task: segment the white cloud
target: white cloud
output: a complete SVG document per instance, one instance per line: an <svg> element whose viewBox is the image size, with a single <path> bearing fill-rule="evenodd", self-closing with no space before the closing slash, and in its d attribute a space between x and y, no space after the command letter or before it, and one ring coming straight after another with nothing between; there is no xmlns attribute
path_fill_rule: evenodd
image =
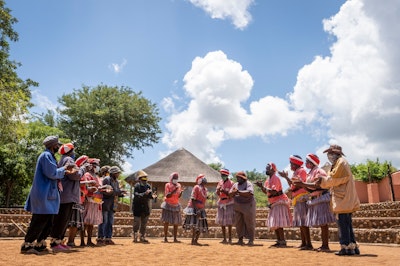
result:
<svg viewBox="0 0 400 266"><path fill-rule="evenodd" d="M274 135L284 135L298 123L305 120L305 114L291 111L287 101L271 96L267 96L257 101L251 103L248 111L243 106L249 97L253 86L253 80L249 73L237 62L231 60L221 51L209 52L204 58L198 57L193 60L192 67L183 79L185 92L191 98L185 110L171 112L172 99L165 99L164 102L171 114L166 125L167 131L162 141L171 149L184 147L206 162L215 162L220 160L216 150L223 141L230 139L242 139L254 136L265 138Z"/></svg>
<svg viewBox="0 0 400 266"><path fill-rule="evenodd" d="M121 167L124 175L129 175L135 172L135 170L133 168L133 164L129 162L126 159L124 163Z"/></svg>
<svg viewBox="0 0 400 266"><path fill-rule="evenodd" d="M112 71L116 73L120 73L127 64L127 60L123 58L122 63L118 64L119 63L111 63L109 66L109 67Z"/></svg>
<svg viewBox="0 0 400 266"><path fill-rule="evenodd" d="M369 159L391 160L395 165L400 159L400 140L398 136L400 120L400 75L400 50L396 48L400 42L400 27L397 21L400 14L400 2L393 0L387 1L384 5L376 1L368 0L348 0L337 14L323 22L325 31L336 39L331 48L331 55L326 57L316 56L314 61L300 69L293 92L288 95L288 99L283 99L268 95L256 101L249 103L249 111L244 107L250 95L253 84L252 77L239 63L229 59L222 51L210 52L204 58L198 57L193 60L192 67L184 78L184 89L190 99L186 109L182 111L173 110L166 126L167 132L162 141L170 148L186 147L206 162L215 162L220 160L216 150L223 141L257 136L266 140L271 136L277 135L284 136L291 130L305 124L317 129L315 137L319 137L325 128L330 144L336 143L342 145L345 153L352 162L362 162ZM321 156L324 146L318 149L317 153ZM168 99L169 106L174 106L172 99Z"/></svg>
<svg viewBox="0 0 400 266"><path fill-rule="evenodd" d="M248 26L252 19L251 15L248 11L249 7L254 3L254 0L201 0L190 0L191 3L197 7L201 8L207 13L214 19L222 19L231 18L232 22L236 28L243 29Z"/></svg>
<svg viewBox="0 0 400 266"><path fill-rule="evenodd" d="M53 103L48 97L42 94L41 94L40 90L33 90L32 93L32 101L37 109L41 109L38 111L45 113L46 113L47 110L50 110L56 112L57 107L59 107L58 105Z"/></svg>
<svg viewBox="0 0 400 266"><path fill-rule="evenodd" d="M323 58L318 56L311 64L305 66L299 71L295 88L290 98L296 110L314 113L315 117L319 117L329 129L330 142L342 145L346 154L352 161L361 162L368 158L372 159L379 158L383 160L400 161L400 140L398 136L400 117L400 78L398 74L400 69L400 53L397 47L400 42L400 27L397 22L400 12L400 1L385 1L385 5L378 1L364 0L350 0L345 3L337 14L324 22L324 29L336 38L336 42L331 46L331 56Z"/></svg>

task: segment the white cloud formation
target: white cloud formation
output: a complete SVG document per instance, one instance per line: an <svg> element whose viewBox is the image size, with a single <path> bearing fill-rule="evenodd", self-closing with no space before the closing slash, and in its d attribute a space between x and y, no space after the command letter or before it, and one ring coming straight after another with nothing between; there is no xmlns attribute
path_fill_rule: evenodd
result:
<svg viewBox="0 0 400 266"><path fill-rule="evenodd" d="M246 28L252 19L251 15L248 11L249 7L254 3L254 0L201 0L188 0L195 6L203 9L207 13L214 19L223 19L230 18L235 27L239 29L243 29Z"/></svg>
<svg viewBox="0 0 400 266"><path fill-rule="evenodd" d="M166 126L167 132L163 138L163 142L171 149L184 147L193 152L200 158L208 162L220 161L215 149L224 141L230 139L242 139L254 136L265 138L274 135L286 135L288 130L293 128L293 123L306 120L304 114L292 111L287 101L274 97L268 96L251 103L248 111L242 106L249 97L253 86L253 80L249 73L237 62L231 60L221 51L209 52L204 58L198 57L193 60L191 69L184 77L184 88L187 95L191 98L186 110L178 111L173 108L172 99L164 99L164 109L172 113Z"/></svg>
<svg viewBox="0 0 400 266"><path fill-rule="evenodd" d="M253 84L252 77L239 63L229 59L222 51L209 52L205 57L198 57L193 60L192 67L184 78L184 88L190 101L184 111L176 111L172 99L165 100L171 114L166 125L167 131L162 141L171 149L185 147L207 162L220 161L216 150L225 140L247 138L253 136L260 137L265 140L274 135L284 136L292 129L307 124L318 129L327 129L328 142L341 144L345 153L352 162L362 162L368 159L390 160L397 165L400 159L400 140L398 136L400 117L400 75L400 51L397 47L400 42L400 26L397 22L400 12L400 2L395 0L386 0L384 5L378 1L368 0L348 0L337 14L323 22L325 31L336 39L331 48L331 55L326 57L316 56L314 61L299 70L296 85L286 100L268 95L256 101L249 103L249 111L244 107L250 95ZM209 2L191 1L205 6ZM325 146L318 149L317 154L322 154Z"/></svg>
<svg viewBox="0 0 400 266"><path fill-rule="evenodd" d="M305 66L299 71L294 91L290 97L295 109L302 112L306 111L312 113L321 118L329 129L330 142L342 145L346 154L352 161L361 162L368 158L373 159L379 158L383 160L400 161L400 139L398 135L400 116L400 78L398 74L400 69L400 53L397 47L400 42L400 27L397 22L400 12L400 2L395 0L387 1L383 4L377 1L365 0L350 0L343 5L338 14L324 21L324 29L338 40L331 46L331 56L323 58L318 56L311 64Z"/></svg>
<svg viewBox="0 0 400 266"><path fill-rule="evenodd" d="M32 101L37 109L41 109L39 110L44 113L48 110L50 110L56 113L57 106L58 108L59 106L58 105L53 103L48 97L42 94L41 93L39 90L34 90L30 93L32 93Z"/></svg>
<svg viewBox="0 0 400 266"><path fill-rule="evenodd" d="M116 73L120 73L127 64L127 60L123 58L122 63L118 64L119 63L111 63L109 66L109 67L112 71Z"/></svg>

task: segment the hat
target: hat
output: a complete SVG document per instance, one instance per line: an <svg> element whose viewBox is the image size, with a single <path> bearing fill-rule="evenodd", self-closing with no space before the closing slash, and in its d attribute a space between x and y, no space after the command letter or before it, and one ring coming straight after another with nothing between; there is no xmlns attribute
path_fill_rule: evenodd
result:
<svg viewBox="0 0 400 266"><path fill-rule="evenodd" d="M301 157L298 155L292 155L289 157L290 163L292 163L296 165L301 166L303 165L303 161Z"/></svg>
<svg viewBox="0 0 400 266"><path fill-rule="evenodd" d="M99 165L100 163L100 159L94 158L89 158L88 161L88 163L92 164L96 164Z"/></svg>
<svg viewBox="0 0 400 266"><path fill-rule="evenodd" d="M104 175L107 171L108 173L110 169L110 166L106 165L104 167L103 165L100 169L100 175Z"/></svg>
<svg viewBox="0 0 400 266"><path fill-rule="evenodd" d="M85 163L88 161L89 157L85 155L83 155L79 157L75 162L75 164L79 167L80 167Z"/></svg>
<svg viewBox="0 0 400 266"><path fill-rule="evenodd" d="M247 180L247 176L245 172L241 171L236 173L236 177L239 177L245 180Z"/></svg>
<svg viewBox="0 0 400 266"><path fill-rule="evenodd" d="M198 185L198 180L203 178L206 176L204 174L200 174L196 177L196 181L195 181Z"/></svg>
<svg viewBox="0 0 400 266"><path fill-rule="evenodd" d="M266 165L268 166L269 164L271 168L276 172L277 170L276 164L272 162L270 162Z"/></svg>
<svg viewBox="0 0 400 266"><path fill-rule="evenodd" d="M322 152L325 153L335 153L341 155L345 156L344 155L344 153L342 151L342 147L338 145L330 145L330 147L324 151Z"/></svg>
<svg viewBox="0 0 400 266"><path fill-rule="evenodd" d="M222 175L229 176L230 173L228 169L223 169L225 168L221 169L220 170L220 174Z"/></svg>
<svg viewBox="0 0 400 266"><path fill-rule="evenodd" d="M172 181L172 179L178 179L179 177L178 173L177 172L173 172L169 177L169 180Z"/></svg>
<svg viewBox="0 0 400 266"><path fill-rule="evenodd" d="M308 155L307 153L306 159L308 160L315 165L318 166L320 162L319 157L317 155L309 153Z"/></svg>
<svg viewBox="0 0 400 266"><path fill-rule="evenodd" d="M147 181L147 173L142 170L138 170L140 171L137 171L136 175L137 179L141 179Z"/></svg>
<svg viewBox="0 0 400 266"><path fill-rule="evenodd" d="M56 144L61 145L63 144L61 143L60 143L57 136L47 136L43 141L43 146L44 144L46 148L49 148Z"/></svg>
<svg viewBox="0 0 400 266"><path fill-rule="evenodd" d="M61 145L60 149L57 151L62 155L66 154L74 149L74 145L71 143L68 143Z"/></svg>
<svg viewBox="0 0 400 266"><path fill-rule="evenodd" d="M121 171L119 167L117 166L113 166L109 168L109 172L110 174L114 174L121 173Z"/></svg>

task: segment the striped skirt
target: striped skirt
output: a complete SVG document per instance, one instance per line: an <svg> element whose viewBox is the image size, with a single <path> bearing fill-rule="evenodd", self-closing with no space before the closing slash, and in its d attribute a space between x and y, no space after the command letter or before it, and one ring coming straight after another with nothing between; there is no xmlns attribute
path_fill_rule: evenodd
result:
<svg viewBox="0 0 400 266"><path fill-rule="evenodd" d="M293 226L296 227L304 226L308 226L307 220L308 206L306 202L307 201L297 201L296 204L293 209Z"/></svg>
<svg viewBox="0 0 400 266"><path fill-rule="evenodd" d="M278 228L292 227L292 217L288 201L283 200L279 200L271 205L271 209L270 209L266 223L266 226L270 228L270 230L274 230Z"/></svg>
<svg viewBox="0 0 400 266"><path fill-rule="evenodd" d="M188 207L184 209L185 216L185 220L183 224L183 228L186 230L190 230L195 229L197 232L206 233L208 232L208 224L205 209L197 210L197 213L194 213L194 209L189 207Z"/></svg>
<svg viewBox="0 0 400 266"><path fill-rule="evenodd" d="M313 227L318 227L327 224L336 222L336 219L334 214L332 213L330 205L330 195L331 194L327 193L317 198L307 202L308 206L307 221L308 226Z"/></svg>
<svg viewBox="0 0 400 266"><path fill-rule="evenodd" d="M164 223L170 223L168 224L178 225L182 224L182 216L180 210L181 212L181 206L178 202L178 205L171 205L165 202L164 201L161 205L162 210L161 219Z"/></svg>
<svg viewBox="0 0 400 266"><path fill-rule="evenodd" d="M231 205L224 205L218 206L218 208L216 218L216 224L223 226L227 226L235 224L234 223L234 204L229 204Z"/></svg>
<svg viewBox="0 0 400 266"><path fill-rule="evenodd" d="M94 225L98 225L102 223L103 221L102 213L101 204L96 203L88 201L85 201L84 206L85 209L84 214L84 222L85 224Z"/></svg>

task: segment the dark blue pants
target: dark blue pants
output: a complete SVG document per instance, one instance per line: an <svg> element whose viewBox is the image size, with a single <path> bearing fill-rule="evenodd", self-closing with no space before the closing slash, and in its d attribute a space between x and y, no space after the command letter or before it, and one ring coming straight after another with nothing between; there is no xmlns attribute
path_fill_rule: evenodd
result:
<svg viewBox="0 0 400 266"><path fill-rule="evenodd" d="M110 211L104 211L102 212L103 218L103 223L98 226L98 238L100 239L104 238L107 239L111 239L112 237L113 230L114 216L114 211L112 210Z"/></svg>
<svg viewBox="0 0 400 266"><path fill-rule="evenodd" d="M346 213L344 214L340 214L339 213L337 222L339 231L339 241L341 245L348 245L351 243L356 243L356 242L353 229L352 220L352 213Z"/></svg>

